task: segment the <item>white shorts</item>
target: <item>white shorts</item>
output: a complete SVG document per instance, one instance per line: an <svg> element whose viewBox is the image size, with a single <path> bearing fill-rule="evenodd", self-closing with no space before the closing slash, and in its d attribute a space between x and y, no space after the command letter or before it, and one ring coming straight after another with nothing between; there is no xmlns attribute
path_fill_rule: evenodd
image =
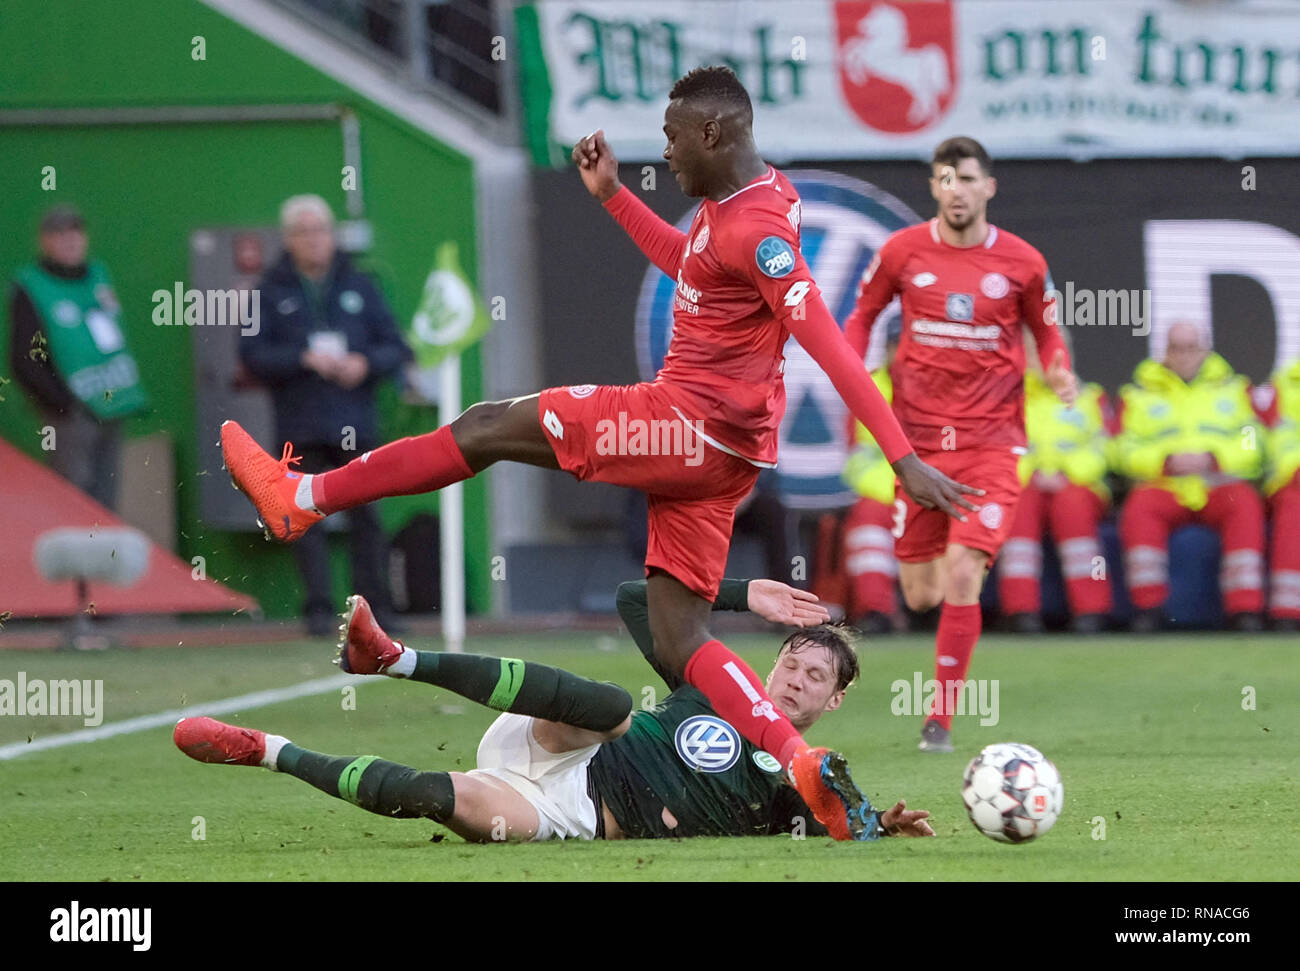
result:
<svg viewBox="0 0 1300 971"><path fill-rule="evenodd" d="M539 826L534 840L577 838L590 840L595 838L597 823L595 806L589 794L587 766L599 748L600 743L562 753L547 752L533 736L533 717L503 712L484 734L477 751L477 768L466 774L489 775L506 783L531 803L537 811Z"/></svg>

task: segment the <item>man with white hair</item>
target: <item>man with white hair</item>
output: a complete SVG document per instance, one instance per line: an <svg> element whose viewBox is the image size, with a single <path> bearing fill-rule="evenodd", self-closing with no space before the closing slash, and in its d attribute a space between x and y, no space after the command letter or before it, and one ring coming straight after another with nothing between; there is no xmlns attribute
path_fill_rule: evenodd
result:
<svg viewBox="0 0 1300 971"><path fill-rule="evenodd" d="M317 195L297 195L286 200L279 213L285 252L259 283L263 317L259 331L240 340L240 357L251 372L270 388L275 409L277 441L293 440L302 458L301 473L319 472L345 463L379 444L374 392L379 380L396 375L411 355L379 290L336 246L333 214L327 202ZM391 625L391 605L384 571L384 538L373 506L359 506L349 512L353 585ZM332 634L335 625L325 531L318 531L294 548L307 593L305 609L309 631L314 637Z"/></svg>
<svg viewBox="0 0 1300 971"><path fill-rule="evenodd" d="M1182 321L1170 327L1164 362L1148 358L1135 369L1133 382L1121 389L1117 451L1121 471L1135 482L1120 516L1120 536L1125 558L1126 578L1135 611L1134 631L1150 632L1162 626L1162 607L1168 595L1168 549L1170 533L1186 524L1199 523L1215 529L1223 545L1219 582L1230 626L1241 631L1262 629L1264 520L1263 503L1253 483L1263 472L1264 436L1252 399L1249 378L1234 372L1226 360L1211 350L1208 332L1201 326Z"/></svg>

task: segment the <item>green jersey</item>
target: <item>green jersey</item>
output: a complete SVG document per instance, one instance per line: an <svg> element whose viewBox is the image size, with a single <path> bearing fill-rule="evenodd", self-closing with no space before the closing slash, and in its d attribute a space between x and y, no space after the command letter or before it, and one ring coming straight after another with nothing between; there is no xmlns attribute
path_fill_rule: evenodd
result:
<svg viewBox="0 0 1300 971"><path fill-rule="evenodd" d="M788 781L777 759L745 740L736 729L715 713L704 695L661 667L654 658L645 600L645 582L623 584L619 591L619 611L641 649L672 691L667 698L650 710L635 712L628 732L601 746L587 768L592 788L628 838L764 835L794 831L820 836L826 832ZM746 609L747 582L725 580L714 609ZM671 828L664 819L665 808L678 823Z"/></svg>

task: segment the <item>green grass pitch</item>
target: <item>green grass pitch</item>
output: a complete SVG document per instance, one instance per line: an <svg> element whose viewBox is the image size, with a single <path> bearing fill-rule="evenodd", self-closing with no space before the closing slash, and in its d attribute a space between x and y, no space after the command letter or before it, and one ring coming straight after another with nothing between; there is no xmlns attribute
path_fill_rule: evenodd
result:
<svg viewBox="0 0 1300 971"><path fill-rule="evenodd" d="M1145 638L985 638L976 652L971 678L999 679L1000 724L981 727L975 715L955 719L953 755L918 753L919 719L891 714L891 681L932 676L932 639L916 636L862 645L863 675L840 711L824 717L809 738L845 751L859 783L878 806L906 796L910 807L931 809L938 838L849 845L818 839L769 838L490 845L468 845L430 821L380 819L292 779L252 768L201 765L177 752L165 727L0 761L0 880L702 880L1290 880L1300 871L1300 671L1294 638L1168 634ZM319 643L202 649L157 649L94 655L0 653L0 677L105 679L104 723L328 675L332 650ZM495 714L430 686L374 679L355 690L355 710L345 710L342 693L311 696L222 718L286 735L302 746L334 754L373 754L429 769L472 769L477 741ZM1058 765L1065 784L1065 812L1049 835L1025 846L999 845L975 832L958 795L962 769L984 744L1009 740L1034 744ZM479 638L468 649L538 660L625 685L638 702L661 687L627 638L576 635ZM80 718L0 717L0 745L82 727ZM777 636L727 638L762 675L769 671ZM205 839L193 839L201 816Z"/></svg>

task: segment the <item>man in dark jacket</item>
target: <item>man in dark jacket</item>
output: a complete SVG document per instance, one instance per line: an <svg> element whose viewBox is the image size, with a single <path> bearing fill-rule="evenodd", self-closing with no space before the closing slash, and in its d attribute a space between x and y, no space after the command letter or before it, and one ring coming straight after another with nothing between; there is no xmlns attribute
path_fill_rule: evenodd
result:
<svg viewBox="0 0 1300 971"><path fill-rule="evenodd" d="M42 442L50 451L52 468L110 510L116 507L122 419L149 407L137 364L128 350L120 323L120 309L105 265L88 257L88 239L83 218L74 207L59 204L44 215L40 225L38 259L20 268L14 278L9 301L11 328L10 364L15 379L34 401L43 424L53 429L53 437L42 431Z"/></svg>
<svg viewBox="0 0 1300 971"><path fill-rule="evenodd" d="M336 467L379 444L374 391L379 380L395 375L412 356L376 286L336 249L332 212L323 198L308 195L291 197L280 209L285 253L260 282L261 328L240 341L240 357L249 370L270 388L276 416L277 438L290 443L303 459L298 471L313 473ZM381 617L391 609L383 561L386 547L374 507L364 506L348 511L353 585L375 604ZM310 634L322 637L334 630L326 536L323 531L295 545L295 554L307 591L305 610Z"/></svg>

